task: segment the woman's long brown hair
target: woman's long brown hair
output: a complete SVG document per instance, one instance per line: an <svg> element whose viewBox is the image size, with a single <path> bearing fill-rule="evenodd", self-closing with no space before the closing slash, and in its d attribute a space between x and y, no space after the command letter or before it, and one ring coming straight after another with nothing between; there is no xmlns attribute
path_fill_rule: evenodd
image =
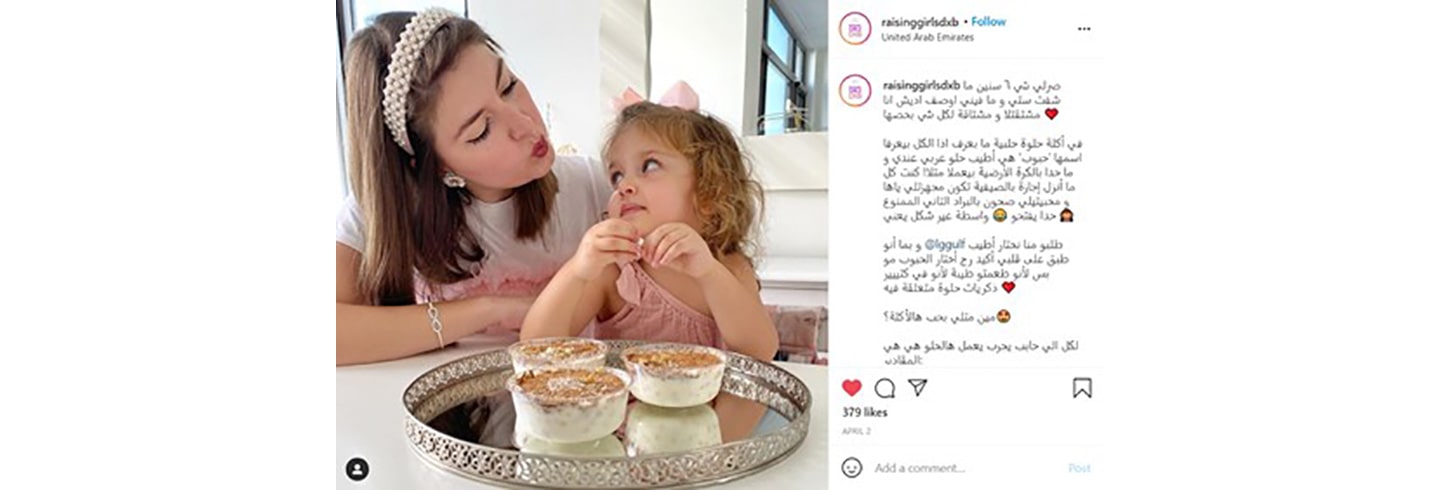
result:
<svg viewBox="0 0 1440 490"><path fill-rule="evenodd" d="M446 284L469 278L473 272L462 267L462 261L479 263L486 257L476 234L467 226L465 208L475 198L468 190L444 187L440 177L444 168L432 148L428 121L433 107L440 75L449 70L463 48L480 44L499 54L499 45L472 20L454 17L441 24L423 48L409 89L407 130L415 152L414 159L394 142L383 121L382 93L392 50L413 13L397 12L378 15L373 25L356 33L345 50L345 77L351 185L364 220L365 241L357 283L361 296L376 305L414 304L418 277L432 284ZM552 210L557 183L552 173L517 188L512 198L517 208L516 236L524 241L539 238Z"/></svg>

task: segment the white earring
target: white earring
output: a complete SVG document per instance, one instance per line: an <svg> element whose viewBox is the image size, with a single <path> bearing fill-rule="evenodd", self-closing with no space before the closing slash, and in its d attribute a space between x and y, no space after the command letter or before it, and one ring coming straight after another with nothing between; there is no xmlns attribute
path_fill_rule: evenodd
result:
<svg viewBox="0 0 1440 490"><path fill-rule="evenodd" d="M442 178L442 182L448 187L453 188L462 188L466 186L466 183L464 179L452 171L447 170L445 174Z"/></svg>

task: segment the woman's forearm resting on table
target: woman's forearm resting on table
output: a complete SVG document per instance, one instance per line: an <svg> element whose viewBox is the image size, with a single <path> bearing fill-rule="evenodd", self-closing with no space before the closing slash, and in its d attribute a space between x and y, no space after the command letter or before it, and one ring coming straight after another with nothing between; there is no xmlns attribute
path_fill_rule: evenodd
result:
<svg viewBox="0 0 1440 490"><path fill-rule="evenodd" d="M442 327L440 339L435 335L426 304L401 306L376 306L336 303L336 365L344 365L377 362L402 358L436 349L457 339L474 333L485 326L501 321L504 316L501 305L489 298L480 297L464 300L436 304Z"/></svg>

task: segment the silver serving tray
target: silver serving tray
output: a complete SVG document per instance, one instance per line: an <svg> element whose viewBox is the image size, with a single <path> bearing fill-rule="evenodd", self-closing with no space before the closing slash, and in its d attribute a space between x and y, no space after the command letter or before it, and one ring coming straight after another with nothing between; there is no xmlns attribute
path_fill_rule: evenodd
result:
<svg viewBox="0 0 1440 490"><path fill-rule="evenodd" d="M812 402L810 390L799 378L780 368L736 353L727 353L728 365L721 390L766 405L789 421L782 428L750 438L684 452L624 457L566 457L536 454L491 447L451 437L426 423L445 411L481 396L505 391L505 382L512 372L512 361L504 348L451 361L423 373L406 388L403 398L406 437L415 453L431 465L468 478L507 487L534 488L692 488L723 483L753 474L779 463L795 451L807 436ZM625 348L646 343L637 341L606 341L611 348L607 364L623 368L617 355Z"/></svg>

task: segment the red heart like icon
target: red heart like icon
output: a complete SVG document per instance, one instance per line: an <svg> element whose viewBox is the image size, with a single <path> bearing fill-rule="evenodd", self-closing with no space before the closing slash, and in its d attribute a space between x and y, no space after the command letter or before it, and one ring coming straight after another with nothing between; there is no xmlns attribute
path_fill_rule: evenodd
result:
<svg viewBox="0 0 1440 490"><path fill-rule="evenodd" d="M1015 283L1011 281L1007 281L1002 283L1002 288L1009 294L1015 287Z"/></svg>
<svg viewBox="0 0 1440 490"><path fill-rule="evenodd" d="M1058 109L1054 108L1049 108L1045 110L1045 114L1049 119L1053 120L1058 114Z"/></svg>
<svg viewBox="0 0 1440 490"><path fill-rule="evenodd" d="M846 392L853 397L861 388L861 381L852 379L850 380L844 380L842 383L842 389Z"/></svg>

